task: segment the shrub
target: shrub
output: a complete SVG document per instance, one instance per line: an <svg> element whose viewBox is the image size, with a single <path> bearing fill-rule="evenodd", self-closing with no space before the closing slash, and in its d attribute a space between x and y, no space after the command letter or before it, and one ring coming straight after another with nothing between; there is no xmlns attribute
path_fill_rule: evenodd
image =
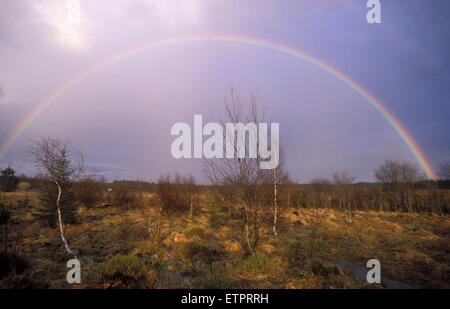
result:
<svg viewBox="0 0 450 309"><path fill-rule="evenodd" d="M39 203L33 215L41 224L49 226L51 228L55 228L57 223L57 207L56 203L58 194L58 189L54 182L47 178L40 178L38 181L38 199ZM73 190L73 183L70 181L66 181L61 184L63 191L60 201L60 206L63 219L65 224L72 224L76 223L76 213L77 207L75 202L75 198Z"/></svg>
<svg viewBox="0 0 450 309"><path fill-rule="evenodd" d="M15 170L8 166L6 169L0 171L0 190L6 192L13 192L17 189L18 179L15 175Z"/></svg>
<svg viewBox="0 0 450 309"><path fill-rule="evenodd" d="M147 287L148 282L147 279L148 272L145 263L139 258L135 256L126 256L119 254L117 254L100 265L100 277L102 281L116 281L114 282L120 281L127 286L140 288Z"/></svg>
<svg viewBox="0 0 450 309"><path fill-rule="evenodd" d="M103 198L103 188L102 184L91 179L85 179L78 182L75 187L75 196L77 200L85 205L85 206L90 207L101 201Z"/></svg>
<svg viewBox="0 0 450 309"><path fill-rule="evenodd" d="M212 212L209 219L210 224L213 229L217 229L228 224L229 224L229 217L221 213L216 212Z"/></svg>
<svg viewBox="0 0 450 309"><path fill-rule="evenodd" d="M160 212L163 213L184 212L189 210L192 205L192 200L195 189L195 185L186 180L182 180L180 176L176 176L173 184L171 181L170 176L166 176L160 178L158 182L158 193L160 200Z"/></svg>
<svg viewBox="0 0 450 309"><path fill-rule="evenodd" d="M165 240L169 233L166 228L163 221L161 214L154 214L153 216L149 210L144 208L141 211L144 223L145 229L147 233L148 238L153 245L159 245Z"/></svg>
<svg viewBox="0 0 450 309"><path fill-rule="evenodd" d="M139 244L133 249L133 255L138 257L144 259L147 265L155 265L157 266L159 262L158 257L160 255L163 253L161 247L151 244L147 242L143 242Z"/></svg>
<svg viewBox="0 0 450 309"><path fill-rule="evenodd" d="M17 190L20 191L29 191L31 188L31 186L29 182L20 182L17 187Z"/></svg>
<svg viewBox="0 0 450 309"><path fill-rule="evenodd" d="M126 209L131 209L135 207L140 206L140 201L138 192L132 189L131 189L124 185L118 185L112 189L112 195L113 203L118 206L122 207Z"/></svg>
<svg viewBox="0 0 450 309"><path fill-rule="evenodd" d="M306 257L306 250L302 243L299 241L295 242L289 246L285 252L285 256L291 268L292 267L297 267L303 265Z"/></svg>
<svg viewBox="0 0 450 309"><path fill-rule="evenodd" d="M199 260L211 264L215 260L218 255L217 251L195 241L190 241L192 242L187 242L182 245L180 252L183 258L193 260Z"/></svg>
<svg viewBox="0 0 450 309"><path fill-rule="evenodd" d="M278 267L270 261L264 257L256 255L251 255L241 263L238 267L238 269L247 274L256 276L257 275L263 275L272 276L277 273Z"/></svg>

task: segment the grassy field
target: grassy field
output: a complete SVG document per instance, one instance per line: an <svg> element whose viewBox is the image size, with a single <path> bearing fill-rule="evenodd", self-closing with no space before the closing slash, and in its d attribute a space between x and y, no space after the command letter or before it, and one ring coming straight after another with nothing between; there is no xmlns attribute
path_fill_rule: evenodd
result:
<svg viewBox="0 0 450 309"><path fill-rule="evenodd" d="M271 208L263 208L261 235L256 255L246 257L242 243L238 209L231 211L219 207L205 194L197 198L195 215L191 218L184 212L161 216L158 210L158 198L153 194L145 194L145 206L129 209L105 203L88 208L80 206L77 213L78 224L65 226L66 237L81 261L82 284L72 286L66 282L66 262L71 258L65 251L57 229L42 227L32 216L37 203L36 194L32 192L22 193L0 193L0 202L7 206L15 225L10 226L9 247L25 260L23 268L5 275L0 281L0 287L75 288L290 288L384 288L389 287L450 288L450 221L448 216L395 212L356 211L350 223L343 212L332 209L313 210L309 209L283 209L279 221L279 234L274 237L270 228ZM368 284L362 269L371 257L381 261L382 284Z"/></svg>

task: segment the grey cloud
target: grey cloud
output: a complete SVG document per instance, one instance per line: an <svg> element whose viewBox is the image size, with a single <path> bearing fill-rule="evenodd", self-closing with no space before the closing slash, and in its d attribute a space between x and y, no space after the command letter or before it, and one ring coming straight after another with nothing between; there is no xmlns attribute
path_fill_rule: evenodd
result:
<svg viewBox="0 0 450 309"><path fill-rule="evenodd" d="M5 2L0 13L0 83L12 104L0 104L0 143L6 139L15 127L36 105L75 74L117 53L150 42L170 37L210 33L228 33L265 38L306 52L337 68L374 94L404 123L435 164L450 154L448 143L449 122L448 85L450 78L448 1L438 1L426 4L422 1L383 1L383 24L371 26L365 22L365 4L359 0L345 1L273 1L259 0L177 1L178 6L171 1L82 1L82 24L73 28L62 22L63 17L44 14L28 1L18 0ZM295 180L306 181L313 176L326 176L338 169L347 168L361 180L373 179L371 170L386 157L413 160L410 152L387 122L349 87L308 63L274 50L244 44L203 42L161 47L124 58L98 71L68 90L37 117L10 149L7 156L13 155L22 163L31 159L24 153L29 139L58 133L58 137L69 139L86 153L88 160L105 172L105 177L154 179L166 172L190 172L199 178L201 162L193 160L173 160L170 155L170 128L173 123L181 121L191 122L194 113L221 115L223 99L228 93L230 81L234 81L246 96L254 88L259 89L273 120L280 122L287 163ZM83 49L64 44L78 38L86 43ZM40 1L41 4L63 5L61 1ZM189 2L195 6L182 6Z"/></svg>

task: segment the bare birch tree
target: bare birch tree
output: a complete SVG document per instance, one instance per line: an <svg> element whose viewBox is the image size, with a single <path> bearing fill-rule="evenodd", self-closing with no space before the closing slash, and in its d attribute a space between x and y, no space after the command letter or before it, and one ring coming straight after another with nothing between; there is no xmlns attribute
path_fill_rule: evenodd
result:
<svg viewBox="0 0 450 309"><path fill-rule="evenodd" d="M322 243L321 239L324 231L326 228L323 223L325 216L324 208L325 209L330 207L331 184L329 180L325 179L314 179L310 181L309 187L309 191L308 206L311 209L311 213L307 220L307 229L309 232L309 254L311 258L313 258L318 248Z"/></svg>
<svg viewBox="0 0 450 309"><path fill-rule="evenodd" d="M278 213L277 194L277 168L274 168L273 170L273 174L274 192L274 211L273 226L273 230L274 236L277 236L277 225Z"/></svg>
<svg viewBox="0 0 450 309"><path fill-rule="evenodd" d="M194 197L198 189L196 185L195 178L191 175L186 176L183 181L184 182L186 198L189 206L189 217L193 217L194 215Z"/></svg>
<svg viewBox="0 0 450 309"><path fill-rule="evenodd" d="M333 174L333 178L334 184L336 188L339 199L339 207L345 209L347 219L351 224L352 220L352 214L353 192L353 184L355 177L350 176L347 171L344 171Z"/></svg>
<svg viewBox="0 0 450 309"><path fill-rule="evenodd" d="M290 184L289 174L285 166L285 161L283 157L282 148L277 144L278 151L273 152L279 156L278 161L279 163L277 167L273 169L273 220L272 229L274 236L278 236L278 219L280 215L281 206L290 206L290 197L289 182Z"/></svg>
<svg viewBox="0 0 450 309"><path fill-rule="evenodd" d="M416 190L417 182L423 178L415 165L409 162L399 162L387 160L380 167L375 170L375 177L379 183L383 184L383 187L389 194L393 201L395 210L412 211L414 206L414 195Z"/></svg>
<svg viewBox="0 0 450 309"><path fill-rule="evenodd" d="M249 153L249 147L245 143L245 136L229 136L223 132L223 138L227 145L233 145L233 158L213 159L207 159L203 160L203 172L206 178L213 184L217 186L229 186L233 187L236 194L236 198L242 211L242 222L245 247L250 254L255 254L255 250L259 242L261 221L260 215L262 188L262 184L271 184L270 173L260 167L262 160L258 150L255 157L241 157L237 154L244 149L238 147L239 144L244 145L246 153ZM241 103L240 98L232 87L230 98L225 101L225 119L224 123L244 124L264 122L264 107L256 94L251 95L247 111ZM256 139L257 143L256 148L259 149L259 140L257 135Z"/></svg>
<svg viewBox="0 0 450 309"><path fill-rule="evenodd" d="M55 199L57 220L59 224L60 235L65 247L66 251L70 254L75 256L68 243L64 235L61 205L60 203L65 191L66 184L74 181L80 177L85 171L84 157L81 152L72 147L69 142L64 142L48 137L34 142L34 143L30 151L34 157L36 166L53 182L57 189L57 194Z"/></svg>

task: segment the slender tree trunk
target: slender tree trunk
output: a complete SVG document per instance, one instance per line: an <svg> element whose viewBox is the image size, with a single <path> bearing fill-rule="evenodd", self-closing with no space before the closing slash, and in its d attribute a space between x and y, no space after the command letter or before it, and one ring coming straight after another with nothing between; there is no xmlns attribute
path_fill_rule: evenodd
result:
<svg viewBox="0 0 450 309"><path fill-rule="evenodd" d="M194 208L193 206L192 197L190 194L189 199L189 209L190 207L189 217L193 217Z"/></svg>
<svg viewBox="0 0 450 309"><path fill-rule="evenodd" d="M287 205L289 208L290 209L292 205L291 198L291 189L290 185L291 187L290 183L288 186L287 195L287 200L288 205Z"/></svg>
<svg viewBox="0 0 450 309"><path fill-rule="evenodd" d="M352 221L352 214L351 203L351 199L349 199L348 204L348 217L350 224Z"/></svg>
<svg viewBox="0 0 450 309"><path fill-rule="evenodd" d="M380 184L379 189L379 210L382 211L383 211L382 196L382 187Z"/></svg>
<svg viewBox="0 0 450 309"><path fill-rule="evenodd" d="M164 203L162 198L161 197L160 209L160 213L162 216L164 209Z"/></svg>
<svg viewBox="0 0 450 309"><path fill-rule="evenodd" d="M248 210L247 205L244 201L245 217L245 224L244 222L245 230L245 236L247 244L248 247L251 254L252 255L254 255L253 249L250 240L250 235L248 223Z"/></svg>
<svg viewBox="0 0 450 309"><path fill-rule="evenodd" d="M274 211L273 228L273 232L276 237L277 235L277 218L278 214L277 197L277 171L276 167L273 171L274 185Z"/></svg>
<svg viewBox="0 0 450 309"><path fill-rule="evenodd" d="M67 241L64 236L62 219L60 207L60 201L62 193L62 189L57 180L55 180L58 190L57 201L56 200L58 218L60 231L60 235L63 242L65 246L67 252L72 255L76 257L75 255L70 248Z"/></svg>

